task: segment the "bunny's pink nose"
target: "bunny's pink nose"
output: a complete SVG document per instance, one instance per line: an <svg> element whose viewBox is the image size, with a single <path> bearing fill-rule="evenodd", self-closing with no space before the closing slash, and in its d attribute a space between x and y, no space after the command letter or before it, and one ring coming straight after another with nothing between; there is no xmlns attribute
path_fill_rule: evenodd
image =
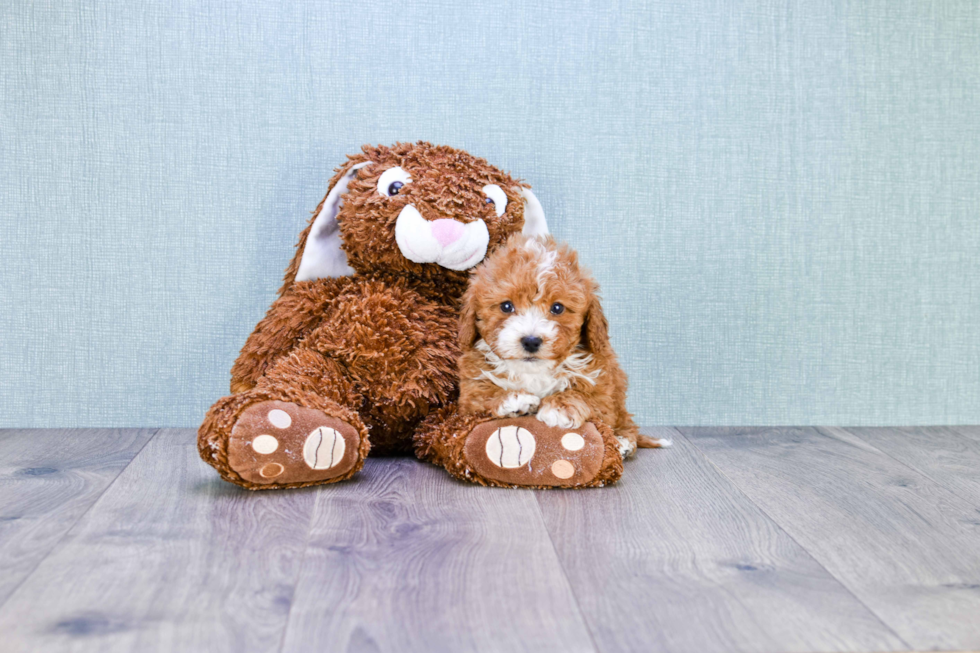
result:
<svg viewBox="0 0 980 653"><path fill-rule="evenodd" d="M464 225L456 220L450 219L439 219L430 223L432 233L441 246L445 247L459 239L464 234Z"/></svg>

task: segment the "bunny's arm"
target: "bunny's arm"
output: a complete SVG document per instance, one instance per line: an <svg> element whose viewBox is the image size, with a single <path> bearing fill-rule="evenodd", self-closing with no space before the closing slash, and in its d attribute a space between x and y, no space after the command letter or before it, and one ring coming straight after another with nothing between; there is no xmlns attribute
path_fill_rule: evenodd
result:
<svg viewBox="0 0 980 653"><path fill-rule="evenodd" d="M265 317L259 322L247 340L231 370L231 392L235 394L251 389L272 365L282 356L293 350L301 340L319 326L327 314L332 300L351 284L351 277L339 277L292 284L279 298L273 302Z"/></svg>

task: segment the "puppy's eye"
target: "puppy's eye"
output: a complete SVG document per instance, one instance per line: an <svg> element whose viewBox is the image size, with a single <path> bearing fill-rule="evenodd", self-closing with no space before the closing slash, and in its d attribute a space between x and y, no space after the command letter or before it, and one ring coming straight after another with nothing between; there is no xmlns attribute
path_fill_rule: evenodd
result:
<svg viewBox="0 0 980 653"><path fill-rule="evenodd" d="M550 307L550 312L555 315L559 315L564 312L565 308L560 302L556 302Z"/></svg>
<svg viewBox="0 0 980 653"><path fill-rule="evenodd" d="M482 191L487 197L487 203L493 204L498 217L504 214L507 204L507 197L503 190L498 186L494 184L483 186Z"/></svg>
<svg viewBox="0 0 980 653"><path fill-rule="evenodd" d="M503 313L514 313L515 308L511 301L508 300L500 304L500 308Z"/></svg>
<svg viewBox="0 0 980 653"><path fill-rule="evenodd" d="M377 186L379 194L386 197L397 195L406 184L411 183L412 179L410 175L403 169L399 167L393 167L383 172L379 178Z"/></svg>

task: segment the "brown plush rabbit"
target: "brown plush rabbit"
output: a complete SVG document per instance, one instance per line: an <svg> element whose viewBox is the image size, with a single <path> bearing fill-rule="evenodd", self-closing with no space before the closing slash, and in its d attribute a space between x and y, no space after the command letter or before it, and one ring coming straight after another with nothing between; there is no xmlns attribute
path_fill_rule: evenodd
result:
<svg viewBox="0 0 980 653"><path fill-rule="evenodd" d="M231 395L218 401L209 411L199 431L199 452L225 479L251 489L293 487L344 480L360 469L369 450L385 453L410 452L422 420L439 408L451 407L458 394L457 370L459 301L467 285L468 271L513 233L546 234L547 227L540 205L525 183L458 149L421 142L364 148L340 167L298 244L277 299L247 341L232 370Z"/></svg>

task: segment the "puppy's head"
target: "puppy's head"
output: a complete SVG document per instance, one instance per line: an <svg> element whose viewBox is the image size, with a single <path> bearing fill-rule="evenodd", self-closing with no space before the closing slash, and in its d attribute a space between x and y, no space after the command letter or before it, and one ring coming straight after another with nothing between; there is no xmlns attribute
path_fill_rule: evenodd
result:
<svg viewBox="0 0 980 653"><path fill-rule="evenodd" d="M565 245L559 245L550 237L530 237L519 234L511 237L503 247L497 250L473 273L461 315L460 344L464 350L473 347L482 339L493 354L503 360L533 363L557 363L578 352L596 353L607 344L607 326L596 294L597 286L587 271L579 265L576 253Z"/></svg>

